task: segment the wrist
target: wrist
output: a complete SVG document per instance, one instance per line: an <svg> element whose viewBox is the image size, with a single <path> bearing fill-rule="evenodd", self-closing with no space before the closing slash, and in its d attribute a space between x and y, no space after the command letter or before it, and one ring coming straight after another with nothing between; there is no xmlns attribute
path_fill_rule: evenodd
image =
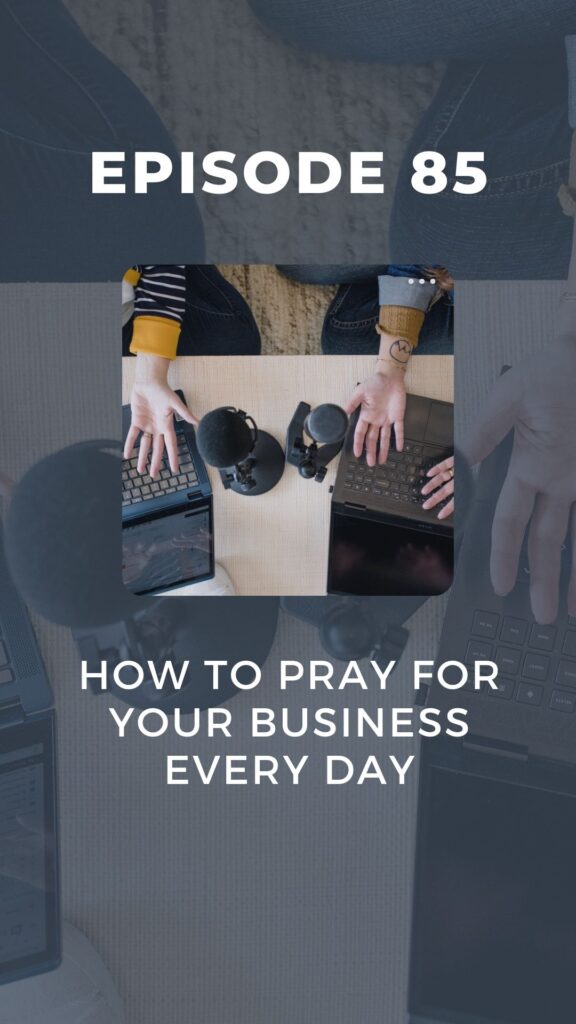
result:
<svg viewBox="0 0 576 1024"><path fill-rule="evenodd" d="M164 357L142 353L137 353L136 360L135 383L143 384L158 383L167 383L168 371L170 363L170 359Z"/></svg>
<svg viewBox="0 0 576 1024"><path fill-rule="evenodd" d="M406 367L397 365L388 360L379 358L376 362L374 373L378 376L388 379L396 379L404 381L406 372Z"/></svg>
<svg viewBox="0 0 576 1024"><path fill-rule="evenodd" d="M407 369L412 352L412 348L408 342L404 339L391 336L386 336L381 346L376 361L376 372L389 377L404 377Z"/></svg>

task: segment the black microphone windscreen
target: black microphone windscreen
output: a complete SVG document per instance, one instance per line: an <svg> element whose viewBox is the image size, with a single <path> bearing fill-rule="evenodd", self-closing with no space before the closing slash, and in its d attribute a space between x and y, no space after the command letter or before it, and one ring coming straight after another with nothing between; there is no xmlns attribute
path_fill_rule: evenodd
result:
<svg viewBox="0 0 576 1024"><path fill-rule="evenodd" d="M94 447L64 449L40 461L29 469L15 489L6 517L5 530L6 555L14 582L29 605L50 621L71 627L94 626L116 621L132 613L142 598L136 598L124 588L121 576L122 553L121 538L121 464L118 456Z"/></svg>
<svg viewBox="0 0 576 1024"><path fill-rule="evenodd" d="M253 446L254 439L250 427L243 416L237 410L226 407L220 407L206 414L202 419L197 429L197 441L199 451L206 463L217 468L226 468L231 467L243 461L249 454Z"/></svg>
<svg viewBox="0 0 576 1024"><path fill-rule="evenodd" d="M348 424L348 417L342 408L332 403L325 403L318 406L309 414L306 424L306 431L312 439L321 444L331 444L339 442L345 436Z"/></svg>

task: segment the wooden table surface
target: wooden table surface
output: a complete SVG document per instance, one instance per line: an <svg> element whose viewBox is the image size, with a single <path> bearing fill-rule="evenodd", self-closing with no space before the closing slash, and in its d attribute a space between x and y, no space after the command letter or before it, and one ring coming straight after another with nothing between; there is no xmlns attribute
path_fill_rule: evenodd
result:
<svg viewBox="0 0 576 1024"><path fill-rule="evenodd" d="M267 494L252 498L224 490L217 470L208 467L214 494L215 542L216 560L226 568L239 595L325 595L330 505L329 485L333 483L338 462L334 459L322 484L301 478L296 468L288 465L279 484ZM274 435L284 447L287 428L299 401L305 401L313 407L326 401L344 405L355 384L373 372L374 358L369 356L280 356L262 357L178 357L170 367L171 386L181 388L191 409L199 417L217 406L234 405L254 417L258 427ZM453 401L453 356L419 356L412 358L407 375L407 387L410 392L444 400ZM129 402L136 359L123 359L123 403ZM194 593L193 588L185 588L177 593Z"/></svg>

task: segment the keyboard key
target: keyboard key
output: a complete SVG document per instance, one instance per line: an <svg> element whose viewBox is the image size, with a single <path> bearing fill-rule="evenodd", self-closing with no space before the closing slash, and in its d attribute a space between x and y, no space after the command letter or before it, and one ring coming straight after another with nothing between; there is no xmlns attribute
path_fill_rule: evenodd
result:
<svg viewBox="0 0 576 1024"><path fill-rule="evenodd" d="M5 644L0 640L0 666L6 665L9 661Z"/></svg>
<svg viewBox="0 0 576 1024"><path fill-rule="evenodd" d="M472 627L472 635L489 639L496 639L499 616L493 613L480 611L476 611L474 615Z"/></svg>
<svg viewBox="0 0 576 1024"><path fill-rule="evenodd" d="M536 648L540 650L549 651L553 650L555 640L557 631L555 626L547 626L534 624L531 630L529 642L529 646Z"/></svg>
<svg viewBox="0 0 576 1024"><path fill-rule="evenodd" d="M498 666L499 672L509 675L516 675L519 671L521 656L521 651L516 649L510 648L499 647L496 652L495 661Z"/></svg>
<svg viewBox="0 0 576 1024"><path fill-rule="evenodd" d="M568 630L565 635L562 649L563 653L571 657L576 657L576 630Z"/></svg>
<svg viewBox="0 0 576 1024"><path fill-rule="evenodd" d="M484 687L483 692L491 697L508 700L513 696L515 685L514 680L502 677L498 677L495 681L497 685L497 689L493 689L492 687L485 684Z"/></svg>
<svg viewBox="0 0 576 1024"><path fill-rule="evenodd" d="M519 702L538 706L541 704L543 692L543 688L532 684L524 683L520 683L517 690L516 699Z"/></svg>
<svg viewBox="0 0 576 1024"><path fill-rule="evenodd" d="M468 643L466 654L466 662L469 663L479 660L484 660L491 659L493 649L491 644L481 641L473 640Z"/></svg>
<svg viewBox="0 0 576 1024"><path fill-rule="evenodd" d="M510 617L505 617L502 626L500 638L503 642L520 645L524 644L526 638L528 625L524 620Z"/></svg>
<svg viewBox="0 0 576 1024"><path fill-rule="evenodd" d="M14 676L11 670L7 668L0 670L0 685L7 684L14 680Z"/></svg>
<svg viewBox="0 0 576 1024"><path fill-rule="evenodd" d="M554 690L550 702L549 706L551 709L569 713L573 712L576 706L576 693L571 693L566 691Z"/></svg>
<svg viewBox="0 0 576 1024"><path fill-rule="evenodd" d="M561 660L559 664L556 676L556 684L563 686L572 686L576 687L576 663L567 661Z"/></svg>
<svg viewBox="0 0 576 1024"><path fill-rule="evenodd" d="M522 674L527 679L543 682L547 680L550 664L550 659L543 654L527 653L524 659Z"/></svg>

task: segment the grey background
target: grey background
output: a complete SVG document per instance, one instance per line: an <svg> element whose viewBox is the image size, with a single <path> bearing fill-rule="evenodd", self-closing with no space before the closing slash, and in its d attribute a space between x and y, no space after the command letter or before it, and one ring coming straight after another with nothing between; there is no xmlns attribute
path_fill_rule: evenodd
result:
<svg viewBox="0 0 576 1024"><path fill-rule="evenodd" d="M55 693L59 727L63 900L65 916L88 934L106 959L125 1001L129 1024L331 1024L401 1022L405 1008L417 774L412 770L407 787L368 785L325 788L314 767L323 754L343 752L359 761L369 753L407 753L417 746L409 741L281 741L279 752L309 752L315 761L300 787L164 787L163 760L165 753L255 752L248 736L250 706L363 704L368 707L408 704L412 659L433 658L446 599L429 600L411 622L410 642L389 692L380 703L377 692L316 695L294 689L284 698L275 684L278 659L325 657L314 630L284 615L257 695L240 694L231 704L237 739L226 741L116 740L104 698L80 692L79 660L68 631L35 619ZM37 459L73 441L119 434L120 368L117 356L118 286L0 286L0 335L2 343L0 469L16 478ZM472 421L503 362L513 362L548 343L553 328L559 283L458 285L456 352L457 417L460 434ZM275 752L274 744L262 744L261 752Z"/></svg>
<svg viewBox="0 0 576 1024"><path fill-rule="evenodd" d="M177 149L203 152L221 149L247 155L260 149L272 149L287 155L298 150L323 150L344 156L353 150L385 151L385 195L353 197L338 194L267 199L238 188L231 196L198 196L206 231L207 259L223 262L272 260L293 252L296 259L333 261L328 240L333 239L339 262L346 263L351 253L369 263L386 261L387 225L400 158L413 130L431 100L441 76L441 63L432 65L392 66L329 59L290 47L263 29L245 0L173 0L162 4L152 0L136 0L127 7L110 0L101 0L97 5L83 0L66 0L66 5L91 42L129 76L153 105L172 135Z"/></svg>

